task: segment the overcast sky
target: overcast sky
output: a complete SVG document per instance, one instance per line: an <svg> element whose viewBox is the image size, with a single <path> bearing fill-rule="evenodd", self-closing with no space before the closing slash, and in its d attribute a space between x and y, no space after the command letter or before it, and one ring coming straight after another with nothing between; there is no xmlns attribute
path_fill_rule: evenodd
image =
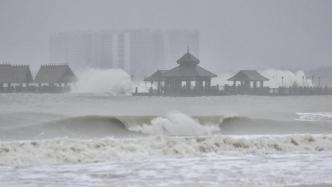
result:
<svg viewBox="0 0 332 187"><path fill-rule="evenodd" d="M199 29L201 38L200 54L201 64L211 68L217 68L220 72L238 69L251 68L259 69L272 68L308 69L324 65L332 65L332 0L231 0L227 1L217 0L74 0L0 0L0 60L7 60L13 63L32 64L37 65L49 62L48 40L51 33L60 31L93 30L132 28L170 29L175 28Z"/></svg>

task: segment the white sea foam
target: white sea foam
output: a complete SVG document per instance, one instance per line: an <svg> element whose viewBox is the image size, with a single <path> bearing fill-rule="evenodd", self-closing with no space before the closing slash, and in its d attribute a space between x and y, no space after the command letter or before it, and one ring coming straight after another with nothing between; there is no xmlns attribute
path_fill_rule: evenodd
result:
<svg viewBox="0 0 332 187"><path fill-rule="evenodd" d="M330 112L321 112L319 113L297 113L298 117L297 120L302 121L328 121L332 120L332 113Z"/></svg>
<svg viewBox="0 0 332 187"><path fill-rule="evenodd" d="M100 70L94 69L90 69L85 71L78 74L79 82L72 87L73 92L82 93L87 93L108 94L117 96L118 95L131 95L132 91L132 87L133 83L128 73L120 69L112 69Z"/></svg>
<svg viewBox="0 0 332 187"><path fill-rule="evenodd" d="M187 115L180 112L170 112L164 117L157 117L151 120L150 124L137 125L129 127L129 130L140 132L145 134L158 135L207 135L218 132L220 131L219 124L207 124L201 125L198 121Z"/></svg>
<svg viewBox="0 0 332 187"><path fill-rule="evenodd" d="M297 135L275 136L225 136L218 135L214 136L186 137L155 136L138 138L118 139L114 138L85 140L79 139L55 139L49 140L27 141L0 142L0 165L19 165L42 164L77 163L86 163L128 160L136 160L154 158L170 157L174 156L179 157L189 157L204 154L224 154L228 153L235 154L258 153L278 153L301 152L311 152L332 151L332 135Z"/></svg>

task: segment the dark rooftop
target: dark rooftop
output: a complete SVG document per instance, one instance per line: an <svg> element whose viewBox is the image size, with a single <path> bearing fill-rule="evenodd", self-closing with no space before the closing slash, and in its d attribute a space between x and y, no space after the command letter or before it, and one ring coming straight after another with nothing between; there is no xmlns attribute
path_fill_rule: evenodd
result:
<svg viewBox="0 0 332 187"><path fill-rule="evenodd" d="M229 79L227 80L230 81L268 81L269 79L265 77L260 74L255 70L242 70L235 75Z"/></svg>
<svg viewBox="0 0 332 187"><path fill-rule="evenodd" d="M186 54L179 59L177 61L178 64L181 65L196 65L200 63L199 59L196 58L196 57L189 53L189 50Z"/></svg>
<svg viewBox="0 0 332 187"><path fill-rule="evenodd" d="M15 65L13 66L12 67L12 83L31 83L33 82L33 78L31 73L30 68L28 65Z"/></svg>
<svg viewBox="0 0 332 187"><path fill-rule="evenodd" d="M197 65L193 66L184 66L180 65L164 73L164 76L167 77L204 77L209 78L216 77L217 75L208 71L201 67Z"/></svg>
<svg viewBox="0 0 332 187"><path fill-rule="evenodd" d="M11 69L12 69L11 65L9 64L0 64L0 83L11 83L12 77Z"/></svg>
<svg viewBox="0 0 332 187"><path fill-rule="evenodd" d="M39 70L36 76L35 81L37 83L64 83L75 82L77 79L73 72L69 66L65 64L66 65L42 65Z"/></svg>
<svg viewBox="0 0 332 187"><path fill-rule="evenodd" d="M33 82L32 74L28 65L16 65L4 64L0 64L0 83L29 83Z"/></svg>
<svg viewBox="0 0 332 187"><path fill-rule="evenodd" d="M168 71L166 70L158 70L150 76L144 79L144 81L163 81L165 80L164 73Z"/></svg>
<svg viewBox="0 0 332 187"><path fill-rule="evenodd" d="M167 78L173 77L180 78L192 78L196 77L205 78L212 78L217 76L216 74L209 72L211 71L206 70L198 65L200 62L196 57L189 53L189 50L187 53L178 60L177 59L178 66L172 69L168 70L159 70L154 73L150 76L144 79L146 81L163 81Z"/></svg>

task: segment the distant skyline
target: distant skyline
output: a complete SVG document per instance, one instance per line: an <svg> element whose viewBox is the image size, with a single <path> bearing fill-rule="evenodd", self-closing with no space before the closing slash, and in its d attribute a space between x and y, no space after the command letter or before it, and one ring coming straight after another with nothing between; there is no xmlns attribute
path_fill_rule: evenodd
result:
<svg viewBox="0 0 332 187"><path fill-rule="evenodd" d="M265 69L269 68L302 69L310 69L322 66L332 65L332 1L326 0L294 0L290 1L270 0L231 0L227 1L215 0L118 0L0 0L0 61L9 61L15 64L30 64L36 67L41 64L50 63L49 52L49 38L52 33L70 31L95 31L113 29L197 29L200 33L200 59L203 66L214 69L216 73L240 69ZM188 46L184 46L184 52Z"/></svg>

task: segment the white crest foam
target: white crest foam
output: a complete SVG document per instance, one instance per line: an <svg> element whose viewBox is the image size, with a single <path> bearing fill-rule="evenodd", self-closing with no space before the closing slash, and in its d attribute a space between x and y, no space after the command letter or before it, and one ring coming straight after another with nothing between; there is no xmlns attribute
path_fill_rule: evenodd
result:
<svg viewBox="0 0 332 187"><path fill-rule="evenodd" d="M218 124L209 124L203 125L201 124L196 120L187 115L180 112L170 112L164 117L160 117L154 118L151 122L151 124L146 124L134 126L129 129L131 130L147 134L156 135L205 135L212 134L212 133L220 131Z"/></svg>

